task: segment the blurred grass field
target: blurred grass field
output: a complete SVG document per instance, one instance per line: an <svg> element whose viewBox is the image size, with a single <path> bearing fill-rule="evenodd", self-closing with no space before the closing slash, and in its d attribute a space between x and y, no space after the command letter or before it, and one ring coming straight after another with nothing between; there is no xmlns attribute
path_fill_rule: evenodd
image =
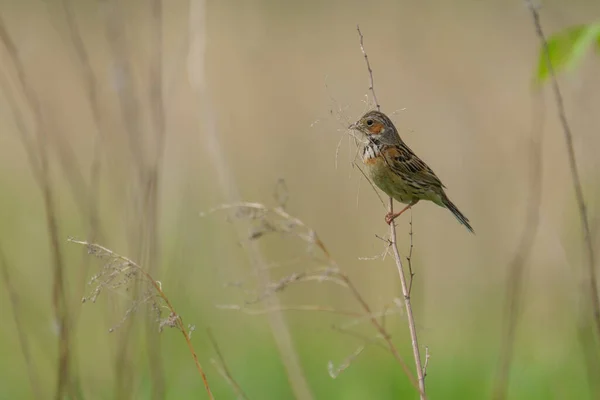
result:
<svg viewBox="0 0 600 400"><path fill-rule="evenodd" d="M431 351L426 380L429 399L490 399L496 376L503 332L507 272L524 228L529 189L531 129L542 129L543 178L539 228L526 270L507 399L594 399L599 393L588 379L587 357L598 349L583 347L578 326L582 325L582 237L562 135L550 90L535 91L533 81L539 46L528 11L521 1L305 1L191 2L206 24L190 27L190 4L181 0L162 2L162 99L165 122L164 143L159 140L152 75L157 47L150 1L0 1L0 16L16 47L28 82L40 102L41 119L30 110L5 46L1 49L0 144L0 246L10 280L3 279L0 297L0 399L54 397L56 393L59 325L53 307L52 255L43 198L22 142L23 135L34 138L37 128L44 134L64 268L65 296L70 319L70 398L208 398L183 338L175 329L145 333L149 313L142 309L127 321L127 329L109 333L131 305L131 292L102 293L93 305L80 301L92 288L86 284L103 264L66 238L90 239L148 266L186 324L196 326L191 338L216 399L235 399L234 391L209 360L218 358L205 330L211 328L231 373L250 399L290 399L295 398L266 317L215 307L243 302L262 290L244 246L249 226L220 212L201 218L200 213L224 203L241 200L274 205L275 182L284 178L290 197L285 209L314 229L375 311L402 296L393 258L362 260L384 251L385 209L358 170L351 165L356 150L343 129L364 112L368 81L355 27L361 25L383 111L390 113L404 139L436 172L448 187L448 194L473 223L477 236L470 235L448 212L432 204L420 204L413 210L415 283L412 296L421 347ZM342 364L364 341L330 328L352 318L316 311L289 311L283 315L314 399L411 399L419 396L393 358L379 346L370 345L335 380L329 376L327 363ZM560 76L596 245L600 243L599 177L600 59L595 55L575 71ZM327 282L294 284L277 295L283 305L315 304L361 311L348 291ZM302 260L270 271L273 281L313 266L303 242L287 237L268 237L254 243L267 263ZM548 33L599 17L598 1L543 1L542 20ZM69 3L96 82L97 116L86 88L86 77L69 30L64 5ZM408 365L414 364L404 315L387 316L386 326ZM398 220L400 252L406 256L409 245L409 213ZM203 60L195 64L188 54L199 38L206 46ZM374 329L364 322L355 331L372 338ZM27 339L32 365L26 365L21 338ZM149 172L156 165L156 181L135 163L139 156ZM23 114L24 130L19 127L12 100ZM164 384L157 384L156 374L164 376ZM98 223L91 218L96 206ZM196 73L203 81L194 86Z"/></svg>

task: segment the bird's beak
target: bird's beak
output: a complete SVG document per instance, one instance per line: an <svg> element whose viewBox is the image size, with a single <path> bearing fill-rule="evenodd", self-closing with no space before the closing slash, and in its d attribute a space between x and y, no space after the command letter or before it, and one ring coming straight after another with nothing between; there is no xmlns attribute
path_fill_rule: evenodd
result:
<svg viewBox="0 0 600 400"><path fill-rule="evenodd" d="M358 128L358 123L356 122L348 126L348 129L353 130L357 130Z"/></svg>

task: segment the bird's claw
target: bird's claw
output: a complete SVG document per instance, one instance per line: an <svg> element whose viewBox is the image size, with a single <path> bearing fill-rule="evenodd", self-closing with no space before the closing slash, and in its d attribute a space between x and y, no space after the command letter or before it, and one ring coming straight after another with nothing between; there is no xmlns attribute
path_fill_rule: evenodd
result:
<svg viewBox="0 0 600 400"><path fill-rule="evenodd" d="M396 215L392 213L388 212L385 217L385 221L388 225L392 225L391 224L396 217Z"/></svg>

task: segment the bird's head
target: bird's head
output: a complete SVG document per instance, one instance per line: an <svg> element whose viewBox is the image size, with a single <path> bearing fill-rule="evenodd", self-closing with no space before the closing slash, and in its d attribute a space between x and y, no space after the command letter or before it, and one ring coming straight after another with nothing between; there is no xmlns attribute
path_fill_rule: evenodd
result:
<svg viewBox="0 0 600 400"><path fill-rule="evenodd" d="M384 114L378 111L370 111L365 114L357 121L349 126L349 129L358 131L365 135L369 141L375 141L387 143L393 143L399 140L399 136L395 127L391 120Z"/></svg>

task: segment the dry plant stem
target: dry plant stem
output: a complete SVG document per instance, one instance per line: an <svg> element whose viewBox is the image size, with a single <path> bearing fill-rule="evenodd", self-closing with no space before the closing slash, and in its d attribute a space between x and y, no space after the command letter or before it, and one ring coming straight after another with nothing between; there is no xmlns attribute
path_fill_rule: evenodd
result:
<svg viewBox="0 0 600 400"><path fill-rule="evenodd" d="M85 246L90 254L105 254L112 258L123 261L140 272L148 282L150 282L158 295L164 302L171 315L176 317L176 325L182 333L186 341L189 350L194 360L197 369L201 377L210 399L214 399L205 374L194 349L189 335L181 317L176 312L169 299L162 289L161 285L158 281L154 280L150 274L142 267L130 259L113 252L109 249L100 245L70 238L67 241Z"/></svg>
<svg viewBox="0 0 600 400"><path fill-rule="evenodd" d="M119 73L119 85L116 93L123 130L122 134L127 142L128 156L127 172L131 174L129 191L133 212L133 221L129 218L126 224L127 238L135 256L141 259L143 242L142 236L146 233L141 229L144 205L143 200L139 198L141 190L140 185L147 181L144 176L144 166L146 165L145 148L147 144L143 139L143 133L141 127L140 106L137 100L137 88L132 65L131 54L127 41L126 26L124 19L124 3L116 0L108 0L107 5L107 11L104 16L107 42L111 52L113 66ZM135 373L134 362L134 348L131 344L133 333L134 325L131 319L119 330L117 348L113 358L115 382L114 389L114 396L116 400L132 398L134 389L133 385ZM139 286L133 286L134 298L138 296Z"/></svg>
<svg viewBox="0 0 600 400"><path fill-rule="evenodd" d="M393 221L390 225L390 240L394 256L400 279L411 339L415 363L418 382L418 386L421 400L426 399L424 372L421 361L418 339L411 303L409 290L403 268L402 259L397 248L396 227ZM370 65L367 53L366 53L363 42L364 38L357 24L357 29L360 39L360 45L367 67L369 75L370 89L379 112L380 106L377 100L374 88L373 72ZM389 197L389 213L393 215L393 198ZM411 272L411 287L412 285L412 270Z"/></svg>
<svg viewBox="0 0 600 400"><path fill-rule="evenodd" d="M409 254L407 257L407 260L409 275L408 293L410 297L410 295L412 291L412 287L414 279L415 273L413 272L412 265L413 251L414 247L413 240L413 226L412 213L412 209L409 211L411 212L409 225L410 225L409 235L410 239Z"/></svg>
<svg viewBox="0 0 600 400"><path fill-rule="evenodd" d="M506 398L509 385L509 374L512 361L516 330L521 307L521 302L523 291L523 281L529 257L534 244L539 225L539 220L542 197L542 144L544 113L544 106L543 99L538 91L533 98L533 123L530 135L530 151L529 186L527 213L526 221L518 247L508 269L508 280L506 286L505 324L506 332L502 335L497 375L494 385L493 399L501 400ZM539 102L539 111L535 108Z"/></svg>
<svg viewBox="0 0 600 400"><path fill-rule="evenodd" d="M149 66L149 80L144 83L150 93L149 109L151 129L144 129L144 106L140 94L142 90L136 79L131 47L127 40L126 11L123 3L113 0L106 20L108 41L114 56L115 63L122 73L119 90L117 92L122 120L128 142L133 174L130 206L129 211L134 220L127 225L129 229L128 238L136 255L151 273L155 273L158 267L160 258L159 215L159 201L160 175L166 131L163 98L163 15L162 2L158 0L148 2L151 20L151 52ZM120 334L120 349L117 356L117 391L123 397L128 397L133 389L127 375L132 374L126 363L131 362L131 323ZM147 325L149 363L151 370L154 398L163 398L165 391L164 376L160 348L161 343L151 325Z"/></svg>
<svg viewBox="0 0 600 400"><path fill-rule="evenodd" d="M383 337L391 353L403 369L406 375L414 386L420 393L422 399L426 399L425 393L421 391L419 382L415 378L412 372L402 357L385 328L378 320L376 314L373 313L369 305L349 278L349 277L342 273L338 273L338 277L343 280L363 309L368 316L371 323L382 337ZM315 243L323 252L327 257L329 262L334 268L339 269L339 268L321 240L315 237Z"/></svg>
<svg viewBox="0 0 600 400"><path fill-rule="evenodd" d="M218 357L220 362L220 366L219 368L222 375L223 375L235 392L238 398L244 400L248 400L248 396L244 392L239 384L233 377L227 365L216 340L210 328L208 328L207 331L208 336Z"/></svg>
<svg viewBox="0 0 600 400"><path fill-rule="evenodd" d="M423 374L425 378L427 375L427 370L430 358L429 348L427 345L425 348L425 362L423 366Z"/></svg>
<svg viewBox="0 0 600 400"><path fill-rule="evenodd" d="M573 136L567 119L563 100L551 59L547 41L541 25L539 14L531 0L524 0L530 10L537 35L542 45L543 51L545 55L547 67L549 72L559 117L562 126L565 139L571 175L574 188L581 221L584 232L584 240L586 252L588 271L589 294L593 311L593 318L595 323L598 336L600 337L600 295L598 290L594 251L588 217L573 144Z"/></svg>
<svg viewBox="0 0 600 400"><path fill-rule="evenodd" d="M291 311L310 311L312 312L317 311L331 313L359 318L365 314L348 310L340 310L335 308L316 305L283 306L258 309L252 309L235 304L230 305L217 305L217 308L222 309L239 311L245 314L252 315L262 315L274 312Z"/></svg>
<svg viewBox="0 0 600 400"><path fill-rule="evenodd" d="M266 287L271 288L266 296L261 296L259 301L268 298L277 291L282 290L290 284L298 282L309 276L318 280L331 282L342 286L350 291L352 295L358 302L364 313L360 314L360 320L367 320L374 326L378 333L385 340L385 346L400 365L414 387L419 390L417 379L403 359L384 326L377 318L383 318L386 313L373 312L368 304L348 276L341 272L340 268L314 230L305 225L301 220L291 215L279 207L271 209L260 203L241 202L234 204L226 204L211 210L207 213L202 213L203 216L219 210L251 210L262 215L257 218L263 218L270 213L283 219L284 224L273 231L287 234L291 234L312 246L316 246L326 258L327 268L322 270L320 276L307 273L298 273L274 283L267 283ZM222 307L252 313L246 307L234 305ZM300 228L307 232L291 232L289 226ZM268 305L265 312L268 312L272 307ZM274 310L283 310L285 307L278 307ZM339 328L346 330L348 326ZM350 325L356 325L356 320ZM322 309L318 311L326 311Z"/></svg>
<svg viewBox="0 0 600 400"><path fill-rule="evenodd" d="M13 313L13 316L21 349L27 370L33 394L36 399L41 399L43 398L39 383L38 374L31 356L28 338L21 320L21 311L19 308L20 301L18 291L13 285L9 273L8 262L1 247L0 250L0 271L5 282L9 298Z"/></svg>
<svg viewBox="0 0 600 400"><path fill-rule="evenodd" d="M55 399L62 399L68 393L75 396L74 389L70 383L76 380L74 373L70 367L70 334L71 322L69 316L67 297L65 293L64 262L59 239L59 227L56 212L55 197L49 172L48 138L49 134L45 127L39 100L35 92L30 86L25 73L25 69L19 57L17 49L8 32L2 19L0 17L0 40L3 44L16 71L18 80L25 97L26 101L32 112L35 124L33 137L29 137L23 121L16 121L20 128L21 138L26 148L33 173L42 192L48 235L50 240L51 262L53 278L52 289L52 303L58 331L58 351L59 355L57 372L57 381ZM18 118L22 116L16 102L12 102L15 113Z"/></svg>
<svg viewBox="0 0 600 400"><path fill-rule="evenodd" d="M238 200L240 196L234 177L227 163L227 153L222 150L216 125L212 101L207 85L205 70L206 42L206 5L204 0L191 0L189 25L190 33L190 45L188 63L188 71L191 84L196 96L198 112L202 122L207 145L207 153L211 160L217 176L217 181L227 201ZM294 397L298 400L310 400L314 398L307 381L286 322L282 312L268 313L268 322L279 353L281 357ZM264 269L266 263L257 244L252 241L245 248L251 265L257 273L262 284L266 285L271 281L269 271ZM269 307L279 307L279 300L274 295L267 299Z"/></svg>
<svg viewBox="0 0 600 400"><path fill-rule="evenodd" d="M143 192L141 198L144 203L141 229L145 232L146 247L145 252L146 258L145 263L150 273L155 274L158 268L160 259L159 214L159 190L161 182L160 177L166 134L166 125L164 109L163 90L163 11L162 0L153 0L150 5L152 18L151 42L153 46L152 58L150 64L150 83L151 111L154 134L154 150L145 169L146 182L140 182ZM149 364L153 382L153 398L158 400L165 397L166 389L161 352L161 341L149 320L146 328L148 337L147 346L150 362Z"/></svg>
<svg viewBox="0 0 600 400"><path fill-rule="evenodd" d="M93 71L72 7L74 0L63 0L63 8L69 31L69 35L79 62L82 75L83 83L90 106L95 129L94 148L90 169L89 186L84 206L87 205L87 216L89 227L87 239L93 242L99 241L103 236L99 213L101 158L101 151L104 141L102 125L102 115L98 95L98 83ZM92 260L88 257L84 257L81 263L83 267L76 269L80 275L78 279L81 292L79 297L83 296L86 284L86 278L89 274L89 268ZM73 326L76 327L79 314L77 307L72 314ZM66 172L63 164L63 172Z"/></svg>
<svg viewBox="0 0 600 400"><path fill-rule="evenodd" d="M101 153L101 147L104 141L102 122L102 113L98 94L99 90L98 82L92 68L88 53L86 49L72 9L72 4L75 0L63 0L63 7L65 14L71 40L80 64L87 96L91 108L93 120L96 130L96 142L94 148L94 153L90 170L90 189L88 197L89 207L90 240L94 241L97 237L101 236L98 206L100 179ZM84 270L83 279L88 275Z"/></svg>
<svg viewBox="0 0 600 400"><path fill-rule="evenodd" d="M415 363L417 376L421 400L426 399L425 380L424 370L422 366L418 341L418 339L411 302L410 295L403 268L402 259L397 246L396 229L395 223L390 224L390 239L396 264L401 282L401 287L403 295L409 329L411 337L411 341ZM390 196L389 212L393 214L393 200Z"/></svg>
<svg viewBox="0 0 600 400"><path fill-rule="evenodd" d="M369 89L372 93L375 104L378 111L380 111L381 108L375 93L374 84L373 72L370 65L369 59L364 47L364 38L359 26L357 24L357 31L359 35L360 40L360 44L361 50L365 60L369 75L369 80L370 84Z"/></svg>

